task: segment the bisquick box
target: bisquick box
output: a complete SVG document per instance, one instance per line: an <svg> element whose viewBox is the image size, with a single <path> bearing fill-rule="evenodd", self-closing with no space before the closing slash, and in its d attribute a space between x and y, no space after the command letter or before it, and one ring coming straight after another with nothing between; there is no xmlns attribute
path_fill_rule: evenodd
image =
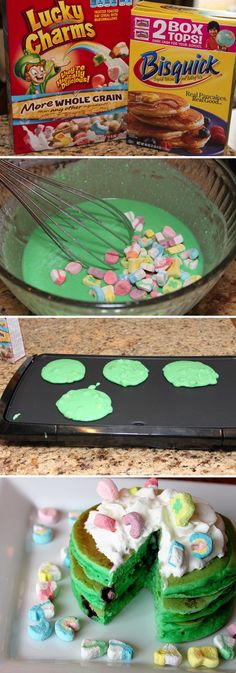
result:
<svg viewBox="0 0 236 673"><path fill-rule="evenodd" d="M84 0L80 3L76 3L72 0L6 0L5 23L7 64L9 87L10 116L12 120L14 152L22 154L50 149L58 151L62 148L81 146L106 140L125 137L127 126L127 102L130 20L131 9L133 0Z"/></svg>
<svg viewBox="0 0 236 673"><path fill-rule="evenodd" d="M0 359L13 363L17 361L25 356L25 352L23 340L21 332L19 320L16 318L0 318Z"/></svg>
<svg viewBox="0 0 236 673"><path fill-rule="evenodd" d="M129 79L128 112L128 133L127 142L132 145L163 150L182 155L223 155L228 137L235 78L236 18L217 12L216 16L207 10L198 10L143 0L131 10L130 70Z"/></svg>

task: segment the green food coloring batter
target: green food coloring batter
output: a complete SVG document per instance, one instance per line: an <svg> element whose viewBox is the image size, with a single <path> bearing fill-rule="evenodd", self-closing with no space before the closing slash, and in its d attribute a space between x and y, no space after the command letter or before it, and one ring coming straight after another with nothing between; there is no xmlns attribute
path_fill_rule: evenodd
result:
<svg viewBox="0 0 236 673"><path fill-rule="evenodd" d="M57 384L70 383L84 379L86 369L84 365L78 360L64 358L66 359L57 359L50 361L47 365L42 368L41 373L41 377L45 380L51 383Z"/></svg>
<svg viewBox="0 0 236 673"><path fill-rule="evenodd" d="M168 382L177 387L187 387L192 388L213 385L217 384L219 375L213 368L201 362L194 361L180 360L181 361L172 362L166 365L163 369L163 373Z"/></svg>
<svg viewBox="0 0 236 673"><path fill-rule="evenodd" d="M20 411L19 413L15 413L13 417L13 421L17 420L21 415Z"/></svg>
<svg viewBox="0 0 236 673"><path fill-rule="evenodd" d="M140 362L136 360L124 359L119 359L108 362L105 366L103 370L103 376L110 381L124 387L133 386L139 385L146 380L149 374L149 370Z"/></svg>
<svg viewBox="0 0 236 673"><path fill-rule="evenodd" d="M112 403L110 397L105 393L96 389L96 386L92 385L87 388L78 390L72 390L64 394L56 403L56 405L60 412L67 418L77 421L94 421L104 417L113 412Z"/></svg>
<svg viewBox="0 0 236 673"><path fill-rule="evenodd" d="M67 258L56 245L40 228L36 226L25 247L22 262L22 268L23 278L26 283L49 294L78 301L95 302L89 293L91 288L83 284L83 280L87 274L87 268L83 268L79 274L75 275L67 273L66 281L59 286L52 281L50 274L53 269L64 269L71 259ZM178 234L182 234L186 248L196 248L200 251L197 269L192 271L185 266L184 259L181 269L192 275L203 275L203 257L197 239L187 226L177 218L168 212L162 209L144 202L128 199L116 199L104 199L124 212L132 211L138 216L143 216L145 220L144 228L140 235L144 235L146 229L152 229L155 233L161 230L167 225L173 228ZM111 228L110 233L104 230L103 235L107 242L107 245L96 238L96 225L89 223L89 231L83 230L83 241L91 251L87 256L88 266L100 267L95 254L102 260L108 250L117 248L117 235L121 235L125 240L123 249L130 244L130 238L128 230L116 220L115 225L111 218L105 224ZM99 205L87 202L79 204L88 212L99 214ZM124 273L124 267L120 261L115 265L110 265L117 275ZM115 296L115 303L131 302L131 297L127 296ZM55 219L63 226L67 225L69 232L70 218L65 222L58 215ZM73 246L75 258L80 259L81 250L79 246ZM100 217L105 211L100 209ZM116 237L112 231L115 226ZM158 288L158 292L162 292L162 288ZM77 235L80 230L78 225Z"/></svg>

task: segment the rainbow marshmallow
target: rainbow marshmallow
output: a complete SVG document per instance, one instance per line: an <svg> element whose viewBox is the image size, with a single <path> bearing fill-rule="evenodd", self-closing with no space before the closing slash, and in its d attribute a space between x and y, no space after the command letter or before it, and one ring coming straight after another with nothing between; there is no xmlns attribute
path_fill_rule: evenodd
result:
<svg viewBox="0 0 236 673"><path fill-rule="evenodd" d="M195 557L200 558L204 558L208 557L211 553L213 548L213 542L211 537L204 533L198 532L200 533L194 533L189 537L189 541L191 546L191 552Z"/></svg>

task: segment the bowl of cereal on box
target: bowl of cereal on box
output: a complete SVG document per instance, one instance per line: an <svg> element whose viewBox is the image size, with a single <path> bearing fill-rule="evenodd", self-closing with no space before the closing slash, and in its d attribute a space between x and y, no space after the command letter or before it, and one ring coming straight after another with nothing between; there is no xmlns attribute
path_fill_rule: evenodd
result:
<svg viewBox="0 0 236 673"><path fill-rule="evenodd" d="M79 237L70 256L65 254L27 211L23 205L4 188L1 195L0 226L0 276L13 294L35 314L66 315L178 315L187 313L204 297L220 278L236 251L236 218L235 177L224 161L209 159L187 160L181 159L105 159L101 158L71 161L49 160L24 162L24 168L30 167L36 176L35 201L39 196L41 175L58 180L60 197L63 201L63 214L60 203L56 204L55 223L63 227L68 242L70 234L71 208L78 228L72 231ZM101 213L99 199L116 209L128 223L126 228L121 218L105 220L101 231ZM78 190L92 194L94 199L92 209ZM51 223L50 217L45 216L43 223L48 227ZM91 228L91 216L99 219L99 229L95 221ZM72 193L66 191L72 186L76 190Z"/></svg>

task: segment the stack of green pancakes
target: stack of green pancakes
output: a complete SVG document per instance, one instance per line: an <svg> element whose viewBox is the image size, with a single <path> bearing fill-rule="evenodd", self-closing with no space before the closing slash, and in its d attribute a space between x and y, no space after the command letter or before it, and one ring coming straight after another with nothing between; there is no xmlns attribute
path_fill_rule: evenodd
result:
<svg viewBox="0 0 236 673"><path fill-rule="evenodd" d="M227 622L231 614L236 593L236 532L230 520L222 516L228 540L226 554L221 558L217 557L213 559L204 568L187 573L180 578L169 576L167 585L163 588L163 582L159 572L157 563L149 577L149 585L154 597L156 620L158 638L163 641L174 642L181 642L195 640L203 638L223 627Z"/></svg>
<svg viewBox="0 0 236 673"><path fill-rule="evenodd" d="M180 577L171 576L167 579L161 576L158 561L158 551L160 531L150 534L136 551L131 553L123 559L123 563L114 570L112 562L98 550L92 535L86 531L85 525L90 509L79 517L72 530L70 544L72 589L81 609L94 620L104 624L109 622L145 587L152 592L155 609L157 636L159 640L175 643L196 640L209 635L225 625L230 617L236 592L236 532L230 520L225 517L223 519L228 540L226 553L222 558L216 557L200 570L194 570Z"/></svg>

